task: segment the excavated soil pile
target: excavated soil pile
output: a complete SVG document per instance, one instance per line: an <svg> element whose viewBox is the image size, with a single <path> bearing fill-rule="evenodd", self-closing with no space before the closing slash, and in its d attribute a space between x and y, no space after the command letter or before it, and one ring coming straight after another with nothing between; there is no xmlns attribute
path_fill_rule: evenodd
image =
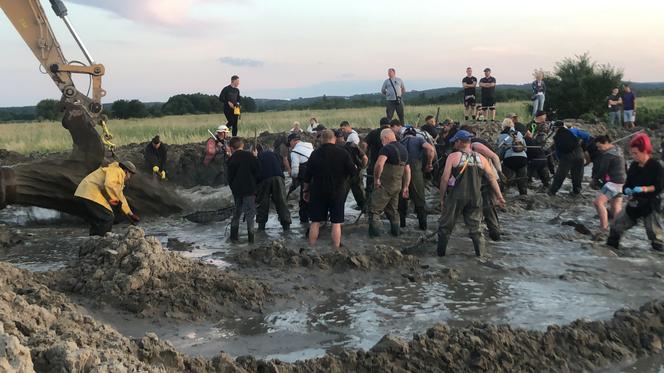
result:
<svg viewBox="0 0 664 373"><path fill-rule="evenodd" d="M77 294L101 304L106 303L141 315L154 317L163 316L179 319L219 318L248 310L259 312L269 293L268 285L250 279L246 279L201 262L185 258L176 253L166 251L154 237L146 237L141 229L131 226L125 236L111 235L101 238L91 238L80 247L78 260L62 270L52 273L51 286L63 292Z"/></svg>
<svg viewBox="0 0 664 373"><path fill-rule="evenodd" d="M238 363L252 371L311 372L473 372L481 371L500 372L521 372L544 371L569 372L594 371L613 363L661 352L664 335L664 302L650 302L637 310L621 310L616 312L611 320L591 322L578 321L565 326L551 326L544 332L516 329L503 325L475 324L465 328L452 328L439 324L428 330L425 334L417 335L409 342L387 335L369 351L345 351L338 354L291 364L257 362L251 358L237 358Z"/></svg>
<svg viewBox="0 0 664 373"><path fill-rule="evenodd" d="M46 288L39 276L0 262L0 372L124 372L143 371L147 372L222 371L233 364L224 354L210 361L199 358L190 358L179 353L167 342L160 341L153 333L139 339L128 339L109 326L98 322L86 315L64 295Z"/></svg>
<svg viewBox="0 0 664 373"><path fill-rule="evenodd" d="M270 244L239 253L234 257L233 261L244 267L264 266L275 267L295 267L316 268L341 272L351 270L361 270L365 271L390 268L415 268L420 266L418 259L410 255L404 255L399 251L389 246L379 245L362 252L344 251L337 251L322 253L306 249L293 250L287 247L281 241L274 241Z"/></svg>

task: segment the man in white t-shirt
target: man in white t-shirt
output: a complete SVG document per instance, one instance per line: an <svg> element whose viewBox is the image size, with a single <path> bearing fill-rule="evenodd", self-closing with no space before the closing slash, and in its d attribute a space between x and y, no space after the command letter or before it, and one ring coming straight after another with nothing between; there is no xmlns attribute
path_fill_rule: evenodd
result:
<svg viewBox="0 0 664 373"><path fill-rule="evenodd" d="M401 123L405 123L404 106L402 98L406 91L403 81L401 78L396 77L396 72L394 68L388 68L388 78L384 82L381 89L381 94L385 96L386 100L386 117L391 120L396 110L398 116Z"/></svg>

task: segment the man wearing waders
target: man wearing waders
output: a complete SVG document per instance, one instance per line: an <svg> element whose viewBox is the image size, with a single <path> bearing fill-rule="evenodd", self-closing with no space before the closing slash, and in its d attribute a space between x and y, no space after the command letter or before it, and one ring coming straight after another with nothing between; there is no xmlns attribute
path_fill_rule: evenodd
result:
<svg viewBox="0 0 664 373"><path fill-rule="evenodd" d="M384 211L390 221L391 233L394 237L400 234L398 203L400 194L403 198L408 198L408 188L410 181L410 167L408 164L408 153L405 147L400 143L396 141L396 137L394 133L391 129L383 129L380 135L383 146L380 150L374 169L374 191L370 202L369 219L369 233L370 237L375 237L380 236L380 223L375 219L380 219Z"/></svg>
<svg viewBox="0 0 664 373"><path fill-rule="evenodd" d="M455 152L451 153L447 158L440 185L441 205L441 216L439 222L437 252L438 256L445 256L449 239L453 231L457 217L462 215L469 230L469 235L472 240L476 256L484 255L484 241L480 226L482 219L482 199L481 186L483 177L487 178L494 193L498 204L502 207L505 202L488 160L478 153L471 150L471 142L472 134L464 130L459 130L449 141L454 144Z"/></svg>

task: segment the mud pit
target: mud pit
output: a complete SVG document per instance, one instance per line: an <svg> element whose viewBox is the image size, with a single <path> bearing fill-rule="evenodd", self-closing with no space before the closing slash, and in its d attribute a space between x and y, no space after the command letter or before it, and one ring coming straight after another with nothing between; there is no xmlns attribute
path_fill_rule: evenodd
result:
<svg viewBox="0 0 664 373"><path fill-rule="evenodd" d="M365 218L344 228L344 253L336 253L328 248L329 231L324 228L319 247L310 250L303 242L302 229L296 225L285 235L272 215L266 231L258 234L255 246L226 244L227 221L200 226L184 220L156 218L142 222L142 227L166 248L168 241L188 249L176 254L222 268L223 277L258 285L250 295L214 293L212 287L203 287L203 293L196 293L196 280L185 277L145 285L135 293L123 290L129 276L142 270L119 271L118 279L102 276L99 284L87 279L77 292L75 283L61 280L65 273L76 279L95 278L93 267L101 265L104 274L122 262L103 250L123 244L124 226L114 228L121 236L90 243L82 226L10 227L21 241L0 249L0 259L34 271L56 271L33 276L44 286L98 323L117 330L128 344L143 340L157 346L151 356L170 354L183 362L194 361L202 371L213 371L214 362L223 361L231 371L377 371L419 371L437 368L443 371L535 371L547 368L558 371L643 369L657 371L661 365L662 305L654 302L637 311L615 311L625 307L636 309L653 299L662 299L664 256L650 250L642 227L635 228L625 237L623 250L613 251L564 222L572 221L596 231L597 224L591 201L595 193L586 189L582 197L570 199L568 183L556 198L532 192L527 198L509 194L509 208L500 215L505 241L488 244L490 258L477 261L461 224L445 259L434 258L434 242L426 242L406 256L398 251L417 242L424 233L408 228L402 238L367 239ZM177 258L175 268L163 264L165 255L152 239L137 238L155 257L142 263L159 279L179 266L209 268L203 278L214 272L212 265L186 264ZM229 305L233 313L205 312L207 300L216 298L219 304ZM10 330L34 356L39 347ZM347 222L356 220L351 197L347 206ZM129 363L152 364L127 351ZM162 298L153 294L169 290L174 283L183 286ZM228 195L223 189L205 189L203 194ZM242 297L261 301L259 308L242 301ZM133 307L144 297L150 308ZM158 263L167 270L153 269L149 263ZM217 355L223 350L238 360ZM409 227L417 225L413 215L409 218ZM435 227L436 216L430 216L430 227ZM301 359L310 359L294 365L286 363ZM86 334L83 330L74 329L73 335ZM168 308L177 298L177 309ZM188 358L201 354L205 359ZM275 358L282 362L263 362Z"/></svg>

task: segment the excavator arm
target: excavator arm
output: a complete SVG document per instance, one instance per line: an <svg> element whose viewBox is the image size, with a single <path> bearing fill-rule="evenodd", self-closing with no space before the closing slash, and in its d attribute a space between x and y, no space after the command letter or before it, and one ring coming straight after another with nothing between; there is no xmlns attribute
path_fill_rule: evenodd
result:
<svg viewBox="0 0 664 373"><path fill-rule="evenodd" d="M62 18L74 38L86 57L89 65L79 64L73 64L66 59L49 23L43 8L38 0L0 0L0 6L40 63L43 69L51 78L62 93L62 100L68 110L81 111L91 126L100 125L104 131L104 143L112 148L111 137L106 126L101 100L106 94L101 85L105 70L102 64L95 63L68 19L68 12L62 0L50 0L53 9L57 16ZM72 74L79 74L88 75L91 79L91 98L80 92L76 87L72 79Z"/></svg>

